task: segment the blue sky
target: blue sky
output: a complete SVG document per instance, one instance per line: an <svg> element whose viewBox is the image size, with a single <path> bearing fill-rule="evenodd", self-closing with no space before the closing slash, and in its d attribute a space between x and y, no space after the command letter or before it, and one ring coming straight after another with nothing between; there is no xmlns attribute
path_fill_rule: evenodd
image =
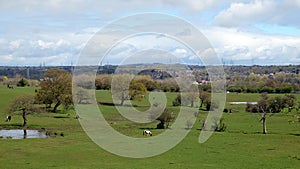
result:
<svg viewBox="0 0 300 169"><path fill-rule="evenodd" d="M79 56L89 40L104 26L120 18L138 13L155 12L177 16L191 23L198 28L209 41L220 59L227 64L233 63L247 65L251 64L272 65L300 64L300 0L234 0L230 1L224 0L155 0L151 1L131 0L127 1L121 0L100 1L94 0L50 0L46 1L32 0L26 0L8 1L0 0L0 66L8 65L19 66L59 65L67 65L76 64ZM134 49L131 45L124 45L118 48L118 55L112 56L114 60L107 59L104 63L118 64L118 59L122 60L127 51ZM141 38L129 41L133 43L153 43L153 41ZM187 49L181 47L172 51L176 51L185 56L189 55ZM195 61L190 63L199 64Z"/></svg>

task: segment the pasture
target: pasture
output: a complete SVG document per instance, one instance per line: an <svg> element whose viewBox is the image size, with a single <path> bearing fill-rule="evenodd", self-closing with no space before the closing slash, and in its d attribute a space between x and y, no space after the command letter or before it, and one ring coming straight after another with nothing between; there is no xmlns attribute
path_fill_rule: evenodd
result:
<svg viewBox="0 0 300 169"><path fill-rule="evenodd" d="M107 168L115 169L120 168L140 169L141 168L183 169L215 168L270 168L274 169L285 168L300 168L300 124L295 117L298 112L286 113L279 113L267 119L269 134L265 135L261 134L262 127L257 114L249 113L245 112L245 105L232 105L226 104L226 108L230 108L234 110L232 114L224 113L223 116L228 129L224 132L215 132L209 140L202 144L197 143L200 132L201 120L206 117L207 112L201 111L195 124L186 138L175 147L169 151L158 156L142 159L135 159L120 157L105 151L90 140L81 127L77 119L73 110L67 111L61 111L57 113L45 113L28 115L28 126L32 129L45 129L50 131L64 134L64 136L45 139L26 139L22 140L6 139L0 139L0 168L6 169L11 168ZM101 105L100 108L107 121L112 123L113 127L120 132L131 137L143 137L142 133L145 128L150 128L154 136L164 131L155 129L157 121L147 124L138 124L125 120L117 111L113 106L105 105ZM5 122L6 112L10 100L20 95L28 93L34 94L34 88L23 88L7 89L6 86L0 86L0 128L18 128L22 123L22 119L20 115L14 114L11 122ZM227 101L257 101L260 99L259 94L239 94L229 93L227 96ZM111 102L111 97L109 91L96 91L97 101L106 102ZM175 112L179 109L172 106L172 101L176 97L177 93L167 93L168 102L167 106ZM145 110L149 107L149 103L146 99L140 102L134 100L133 104L138 106L137 109Z"/></svg>

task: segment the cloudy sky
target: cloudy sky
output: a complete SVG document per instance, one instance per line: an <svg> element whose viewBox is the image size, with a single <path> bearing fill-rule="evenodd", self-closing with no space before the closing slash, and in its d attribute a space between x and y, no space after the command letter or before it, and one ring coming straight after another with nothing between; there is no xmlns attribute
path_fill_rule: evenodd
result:
<svg viewBox="0 0 300 169"><path fill-rule="evenodd" d="M50 0L46 1L32 0L22 0L10 1L0 0L0 66L6 65L23 66L56 65L75 65L81 52L91 38L104 26L120 18L140 13L149 12L155 12L177 16L196 26L210 42L221 61L226 64L240 64L249 65L254 64L267 65L300 64L300 0L253 0L249 1L243 0L154 0L150 1L134 0L111 0L107 1L91 0ZM124 51L123 55L133 46L123 44L116 48L118 55L112 57L116 58L122 54L122 48ZM188 55L186 50L182 47L172 49L172 50L183 55ZM135 41L141 43L151 42L140 38ZM111 61L107 60L106 63L113 64L118 64ZM133 41L132 39L127 42Z"/></svg>

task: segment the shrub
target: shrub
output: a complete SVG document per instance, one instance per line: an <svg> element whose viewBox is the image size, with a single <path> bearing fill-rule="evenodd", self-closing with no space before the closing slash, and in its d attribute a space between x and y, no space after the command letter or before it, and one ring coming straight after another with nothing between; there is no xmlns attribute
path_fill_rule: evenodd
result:
<svg viewBox="0 0 300 169"><path fill-rule="evenodd" d="M212 127L211 129L210 127L210 129L205 126L205 119L204 119L201 121L202 125L202 130L210 130L214 129L213 130L218 132L222 132L226 131L227 126L226 125L224 122L224 118L222 117L219 122L218 124L218 118L216 118L214 119L214 123Z"/></svg>
<svg viewBox="0 0 300 169"><path fill-rule="evenodd" d="M257 105L247 104L246 109L247 113L248 112L258 113L259 111L259 107Z"/></svg>
<svg viewBox="0 0 300 169"><path fill-rule="evenodd" d="M26 80L22 78L19 82L18 80L17 86L22 87L29 86L29 82Z"/></svg>
<svg viewBox="0 0 300 169"><path fill-rule="evenodd" d="M180 106L181 104L181 96L179 93L173 102L172 101L173 106Z"/></svg>
<svg viewBox="0 0 300 169"><path fill-rule="evenodd" d="M225 123L224 122L224 118L223 117L219 120L221 121L217 124L216 124L217 126L215 130L215 131L220 132L224 132L225 131L227 127ZM214 122L216 123L218 122Z"/></svg>

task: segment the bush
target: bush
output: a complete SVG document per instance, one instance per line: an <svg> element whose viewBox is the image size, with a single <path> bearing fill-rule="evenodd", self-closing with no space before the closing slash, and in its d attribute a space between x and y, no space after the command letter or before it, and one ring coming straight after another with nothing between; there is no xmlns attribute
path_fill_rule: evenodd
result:
<svg viewBox="0 0 300 169"><path fill-rule="evenodd" d="M257 105L247 104L246 109L247 113L248 112L258 113L259 111L259 107Z"/></svg>
<svg viewBox="0 0 300 169"><path fill-rule="evenodd" d="M275 90L271 87L265 86L262 88L261 88L259 92L262 93L273 93L274 91Z"/></svg>
<svg viewBox="0 0 300 169"><path fill-rule="evenodd" d="M218 124L218 118L215 118L214 121L214 125L210 129L205 126L205 119L204 119L201 121L202 125L202 130L210 130L214 129L213 130L218 132L222 132L226 131L227 126L226 125L224 122L224 118L222 117L219 122Z"/></svg>
<svg viewBox="0 0 300 169"><path fill-rule="evenodd" d="M26 80L22 78L19 82L18 80L17 86L22 87L29 86L29 82Z"/></svg>
<svg viewBox="0 0 300 169"><path fill-rule="evenodd" d="M219 124L218 123L216 129L214 130L218 132L222 132L226 131L227 126L226 125L224 122L224 118L221 118Z"/></svg>
<svg viewBox="0 0 300 169"><path fill-rule="evenodd" d="M180 106L181 104L181 96L179 93L173 102L172 101L173 106Z"/></svg>

